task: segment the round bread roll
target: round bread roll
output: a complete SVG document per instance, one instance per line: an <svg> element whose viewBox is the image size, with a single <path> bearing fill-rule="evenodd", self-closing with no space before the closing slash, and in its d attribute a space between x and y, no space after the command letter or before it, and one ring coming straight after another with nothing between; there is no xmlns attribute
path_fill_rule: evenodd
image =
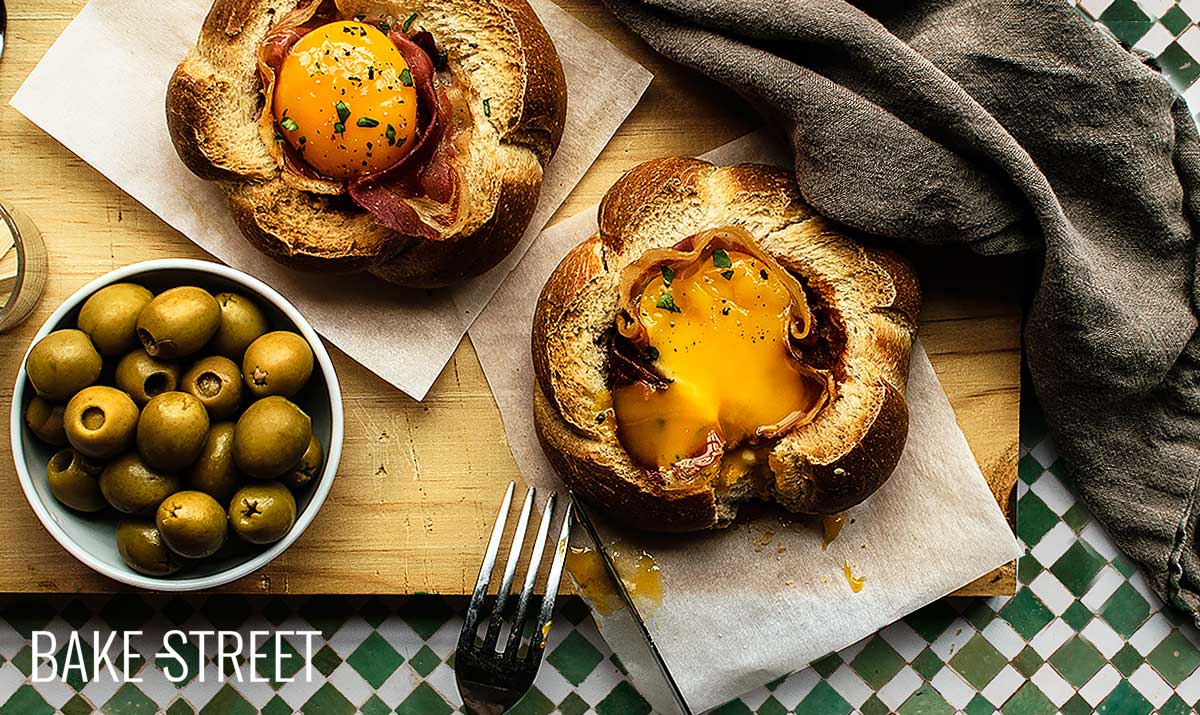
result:
<svg viewBox="0 0 1200 715"><path fill-rule="evenodd" d="M505 257L523 234L538 201L544 168L559 145L566 116L566 85L560 61L548 33L524 0L216 0L192 49L171 77L166 96L167 125L179 156L194 174L220 183L241 232L264 254L297 269L343 273L368 271L402 286L438 287L481 274ZM342 120L333 131L312 131L312 140L336 142L370 130L379 135L363 151L377 156L403 142L412 148L398 163L358 176L335 179L314 170L291 143L297 123L273 113L274 87L287 53L304 35L336 22L357 23L381 42L393 41L407 62L401 81L390 76L387 91L416 91L418 107L415 132L398 140L392 126L360 113L351 115L339 101ZM349 77L359 84L379 81L372 66L370 78ZM333 102L323 102L310 112L334 110Z"/></svg>
<svg viewBox="0 0 1200 715"><path fill-rule="evenodd" d="M763 498L799 514L836 514L861 502L881 486L894 470L905 444L909 416L904 394L921 295L913 269L894 253L864 245L812 212L800 197L793 175L784 169L749 164L719 168L692 158L665 158L644 163L627 173L605 196L599 210L599 233L571 251L548 280L535 311L532 345L536 381L534 399L536 429L548 458L572 491L632 526L652 531L683 532L728 526L744 501ZM613 410L613 395L634 376L644 375L647 394L671 389L671 378L655 377L658 350L636 357L644 345L628 348L642 332L637 325L637 273L648 265L652 278L663 267L655 262L664 255L678 261L690 251L712 251L716 243L744 256L760 256L764 281L770 268L782 268L795 294L789 337L798 370L810 376L824 393L787 419L731 444L710 439L705 452L669 465L634 458L623 437L620 410ZM744 379L755 366L730 363L719 366L731 380ZM758 380L770 390L777 373ZM663 269L663 287L676 273ZM673 302L658 303L678 312Z"/></svg>

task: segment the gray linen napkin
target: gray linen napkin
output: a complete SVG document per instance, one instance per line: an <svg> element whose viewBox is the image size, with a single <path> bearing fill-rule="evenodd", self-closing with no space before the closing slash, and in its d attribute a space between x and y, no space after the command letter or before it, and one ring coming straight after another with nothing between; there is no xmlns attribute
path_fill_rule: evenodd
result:
<svg viewBox="0 0 1200 715"><path fill-rule="evenodd" d="M942 0L930 2L811 0L605 0L616 14L660 52L736 89L790 133L801 192L820 213L867 233L925 244L964 244L983 254L1035 253L1043 268L1024 331L1027 364L1061 454L1080 493L1123 550L1140 563L1161 597L1195 614L1200 603L1200 558L1196 544L1198 484L1200 473L1200 338L1197 334L1194 225L1200 206L1200 142L1186 106L1163 78L1060 0Z"/></svg>

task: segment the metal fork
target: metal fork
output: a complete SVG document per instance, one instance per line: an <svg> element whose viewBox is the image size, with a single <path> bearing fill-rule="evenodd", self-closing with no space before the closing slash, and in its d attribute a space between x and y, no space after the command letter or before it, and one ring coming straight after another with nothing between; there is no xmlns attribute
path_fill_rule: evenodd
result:
<svg viewBox="0 0 1200 715"><path fill-rule="evenodd" d="M492 575L514 493L516 483L510 483L498 515L464 621L455 656L456 681L468 715L500 715L517 703L533 685L543 657L568 546L573 506L567 503L543 597L538 598L533 594L546 541L555 513L557 494L551 494L542 516L523 587L513 609L511 590L522 550L536 491L530 488L523 504L497 595L494 599L487 597ZM490 617L482 641L477 636L477 629L490 605ZM505 622L510 628L502 649L496 648ZM530 629L530 605L539 600L536 619Z"/></svg>

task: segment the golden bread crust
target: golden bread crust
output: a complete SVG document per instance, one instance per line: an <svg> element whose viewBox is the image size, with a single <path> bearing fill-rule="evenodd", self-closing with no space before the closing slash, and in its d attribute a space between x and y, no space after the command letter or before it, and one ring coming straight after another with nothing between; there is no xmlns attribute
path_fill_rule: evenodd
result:
<svg viewBox="0 0 1200 715"><path fill-rule="evenodd" d="M888 479L901 455L907 434L907 405L903 396L921 296L914 271L898 254L863 245L815 214L801 199L790 171L752 164L719 168L698 159L672 157L644 163L627 173L604 197L599 210L599 233L569 252L545 285L536 310L531 341L535 376L535 424L545 452L568 486L590 501L633 526L656 531L689 531L729 525L742 501L754 497L770 499L793 512L808 514L834 514L860 503ZM813 307L821 348L816 358L834 379L834 395L812 422L798 426L769 445L769 454L750 478L726 482L715 469L687 482L637 465L620 445L612 416L606 346L618 311L617 285L621 271L649 249L666 247L703 230L733 225L746 228L762 248L800 279Z"/></svg>
<svg viewBox="0 0 1200 715"><path fill-rule="evenodd" d="M435 240L406 235L378 224L370 214L347 198L283 171L263 136L259 119L270 109L258 71L258 48L275 21L302 4L297 0L216 0L201 30L198 42L177 68L167 88L166 109L169 131L178 155L194 174L221 184L240 229L258 250L297 269L340 273L368 271L401 285L426 288L445 285L483 273L505 257L524 233L539 197L544 167L558 147L566 117L566 87L561 64L550 37L525 0L337 0L342 16L405 17L416 11L418 27L429 30L449 58L449 69L464 94L455 164L462 179L463 218Z"/></svg>

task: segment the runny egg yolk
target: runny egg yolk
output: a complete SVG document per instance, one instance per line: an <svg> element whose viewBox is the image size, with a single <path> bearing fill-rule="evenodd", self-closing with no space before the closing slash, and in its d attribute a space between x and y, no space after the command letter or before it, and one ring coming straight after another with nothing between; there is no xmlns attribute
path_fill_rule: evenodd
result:
<svg viewBox="0 0 1200 715"><path fill-rule="evenodd" d="M635 461L648 466L666 467L704 453L711 434L715 434L727 447L756 438L758 428L779 423L797 411L810 411L825 398L821 382L801 369L789 346L792 297L780 279L758 259L746 253L719 250L703 252L699 258L686 266L663 269L662 276L650 279L636 305L648 336L655 367L670 382L663 388L640 382L619 386L612 392L619 439Z"/></svg>
<svg viewBox="0 0 1200 715"><path fill-rule="evenodd" d="M388 168L402 158L417 129L417 95L409 66L393 42L376 27L359 22L341 21L320 26L304 35L290 50L277 74L273 100L273 111L278 131L309 166L328 178L347 180Z"/></svg>

